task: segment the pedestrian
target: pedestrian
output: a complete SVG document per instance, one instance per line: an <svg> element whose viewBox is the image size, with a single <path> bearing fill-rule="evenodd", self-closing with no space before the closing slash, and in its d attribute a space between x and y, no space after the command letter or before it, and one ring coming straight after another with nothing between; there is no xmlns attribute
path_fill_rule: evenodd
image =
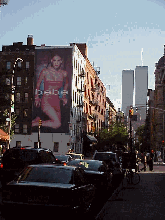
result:
<svg viewBox="0 0 165 220"><path fill-rule="evenodd" d="M152 149L149 156L149 170L152 171L153 169L153 160L154 156L153 151Z"/></svg>

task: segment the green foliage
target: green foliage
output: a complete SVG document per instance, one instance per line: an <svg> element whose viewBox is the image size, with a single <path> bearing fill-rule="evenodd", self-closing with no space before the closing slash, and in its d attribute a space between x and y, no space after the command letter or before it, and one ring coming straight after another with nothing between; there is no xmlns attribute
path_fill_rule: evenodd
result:
<svg viewBox="0 0 165 220"><path fill-rule="evenodd" d="M12 113L11 118L11 126L10 135L10 139L12 139L14 134L14 127L16 123L15 122L15 121L17 117L16 115ZM4 132L8 133L8 131L9 127L7 126L6 125L6 121L0 123L0 127ZM9 116L9 114L8 109L6 109L3 114L4 117L8 118Z"/></svg>
<svg viewBox="0 0 165 220"><path fill-rule="evenodd" d="M123 123L119 123L117 122L113 124L112 124L109 129L103 129L100 133L100 140L101 142L106 144L106 143L111 145L114 144L118 146L123 146L127 144L128 140L128 136L129 136L127 131Z"/></svg>

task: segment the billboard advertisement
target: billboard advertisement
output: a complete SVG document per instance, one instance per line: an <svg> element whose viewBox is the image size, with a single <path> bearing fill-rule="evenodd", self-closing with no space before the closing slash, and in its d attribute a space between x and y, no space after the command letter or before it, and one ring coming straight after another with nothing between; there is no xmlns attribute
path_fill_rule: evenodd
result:
<svg viewBox="0 0 165 220"><path fill-rule="evenodd" d="M41 48L36 48L35 57L35 64L34 83L33 88L34 88L32 112L32 132L38 132L38 127L40 118L42 120L41 133L68 133L69 131L70 112L71 98L71 82L73 69L72 66L72 48L54 47L43 48L39 47Z"/></svg>

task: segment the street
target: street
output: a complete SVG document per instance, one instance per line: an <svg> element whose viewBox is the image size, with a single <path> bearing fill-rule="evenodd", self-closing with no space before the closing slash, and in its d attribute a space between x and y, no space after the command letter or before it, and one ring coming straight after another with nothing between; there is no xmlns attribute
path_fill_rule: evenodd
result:
<svg viewBox="0 0 165 220"><path fill-rule="evenodd" d="M115 220L121 220L119 219L126 220L132 220L153 219L151 220L164 219L165 217L165 210L164 212L165 202L164 198L165 194L165 187L164 189L165 181L165 166L159 165L154 165L154 170L149 172L148 167L146 172L139 172L140 178L140 183L136 185L128 185L125 178L123 184L118 192L110 198L108 200L103 208L99 214L97 215L96 220L106 220L110 219ZM141 167L144 165L140 165L140 169Z"/></svg>

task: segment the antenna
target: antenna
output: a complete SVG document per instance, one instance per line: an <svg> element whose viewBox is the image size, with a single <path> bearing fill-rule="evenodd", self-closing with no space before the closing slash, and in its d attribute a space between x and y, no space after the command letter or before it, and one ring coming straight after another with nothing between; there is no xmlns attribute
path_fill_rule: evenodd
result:
<svg viewBox="0 0 165 220"><path fill-rule="evenodd" d="M143 47L141 50L141 57L142 67L143 65Z"/></svg>

